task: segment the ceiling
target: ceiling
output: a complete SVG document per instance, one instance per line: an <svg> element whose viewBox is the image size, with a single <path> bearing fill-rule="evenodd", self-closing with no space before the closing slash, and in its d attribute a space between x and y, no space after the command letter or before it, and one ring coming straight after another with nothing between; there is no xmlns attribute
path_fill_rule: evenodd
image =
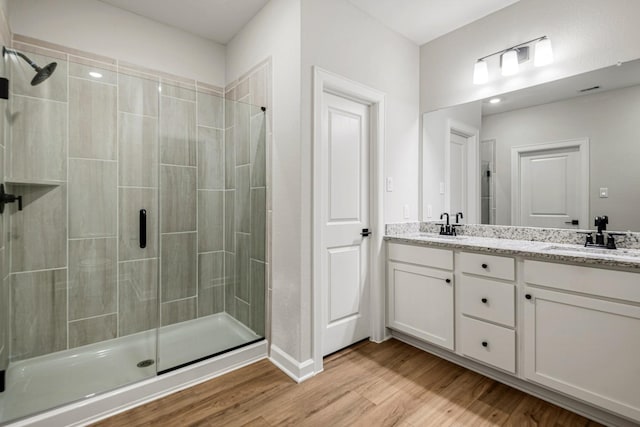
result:
<svg viewBox="0 0 640 427"><path fill-rule="evenodd" d="M391 29L403 35L417 44L421 45L463 26L519 1L520 0L347 0L352 4Z"/></svg>
<svg viewBox="0 0 640 427"><path fill-rule="evenodd" d="M100 0L100 1L151 19L161 23L169 25L214 41L221 44L227 44L262 8L269 0L134 0Z"/></svg>
<svg viewBox="0 0 640 427"><path fill-rule="evenodd" d="M520 0L347 0L353 5L391 29L403 35L420 46L425 43L512 4ZM99 0L105 3L223 44L227 44L262 8L269 0Z"/></svg>

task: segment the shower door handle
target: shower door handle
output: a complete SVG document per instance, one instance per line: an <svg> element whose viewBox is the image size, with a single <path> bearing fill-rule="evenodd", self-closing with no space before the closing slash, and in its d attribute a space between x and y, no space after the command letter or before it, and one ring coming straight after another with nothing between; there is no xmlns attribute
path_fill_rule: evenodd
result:
<svg viewBox="0 0 640 427"><path fill-rule="evenodd" d="M139 238L140 248L146 248L147 240L147 211L141 208L139 216Z"/></svg>

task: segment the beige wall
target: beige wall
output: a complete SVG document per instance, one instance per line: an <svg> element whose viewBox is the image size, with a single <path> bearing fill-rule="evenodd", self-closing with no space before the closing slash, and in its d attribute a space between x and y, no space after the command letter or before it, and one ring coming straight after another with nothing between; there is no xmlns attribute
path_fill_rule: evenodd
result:
<svg viewBox="0 0 640 427"><path fill-rule="evenodd" d="M637 24L637 18L640 14L640 3L636 0L521 0L515 4L421 46L420 111L424 112L475 100L600 68L640 57L640 44L635 42L640 39L640 28ZM477 59L491 53L542 35L549 36L553 44L555 63L537 70L529 62L516 77L502 79L498 70L499 56L491 58L489 64L491 77L487 84L479 86L472 85L473 65Z"/></svg>

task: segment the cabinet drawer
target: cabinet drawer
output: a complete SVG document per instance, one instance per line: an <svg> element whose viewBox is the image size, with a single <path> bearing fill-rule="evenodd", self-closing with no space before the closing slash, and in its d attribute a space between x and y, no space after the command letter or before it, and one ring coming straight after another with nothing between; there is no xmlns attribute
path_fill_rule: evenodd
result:
<svg viewBox="0 0 640 427"><path fill-rule="evenodd" d="M515 279L515 260L512 258L473 253L462 252L459 256L459 263L462 272L512 281Z"/></svg>
<svg viewBox="0 0 640 427"><path fill-rule="evenodd" d="M389 260L420 265L449 270L453 270L453 252L450 250L401 244L389 243L387 247Z"/></svg>
<svg viewBox="0 0 640 427"><path fill-rule="evenodd" d="M460 290L461 312L464 314L501 324L510 327L514 327L515 323L515 285L463 275L460 279Z"/></svg>
<svg viewBox="0 0 640 427"><path fill-rule="evenodd" d="M461 324L461 351L465 355L480 361L515 374L515 331L509 329L484 322L468 318L463 316Z"/></svg>
<svg viewBox="0 0 640 427"><path fill-rule="evenodd" d="M544 262L525 260L524 265L524 279L526 283L530 284L571 291L634 302L640 302L640 274L636 273L610 270Z"/></svg>

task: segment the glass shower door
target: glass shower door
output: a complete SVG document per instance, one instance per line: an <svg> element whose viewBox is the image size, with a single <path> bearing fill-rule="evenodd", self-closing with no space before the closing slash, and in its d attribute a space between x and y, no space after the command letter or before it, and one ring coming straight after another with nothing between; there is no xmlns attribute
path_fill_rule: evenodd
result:
<svg viewBox="0 0 640 427"><path fill-rule="evenodd" d="M266 219L265 164L265 113L260 107L223 98L216 90L200 86L195 91L186 87L163 82L160 103L161 129L160 133L161 271L161 327L159 331L159 372L163 373L219 354L262 339L265 331L265 229Z"/></svg>

